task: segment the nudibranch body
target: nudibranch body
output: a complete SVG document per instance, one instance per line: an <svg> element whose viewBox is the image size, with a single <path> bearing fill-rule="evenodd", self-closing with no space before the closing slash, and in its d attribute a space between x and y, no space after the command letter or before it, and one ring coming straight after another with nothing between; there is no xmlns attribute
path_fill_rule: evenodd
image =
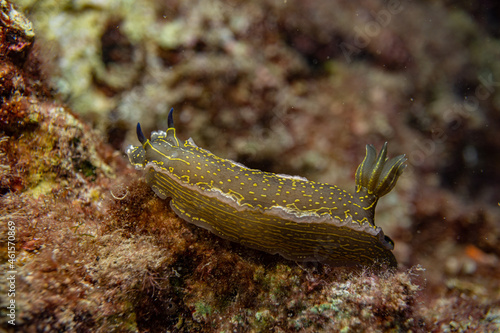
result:
<svg viewBox="0 0 500 333"><path fill-rule="evenodd" d="M273 254L278 253L288 259L298 261L316 261L338 266L349 265L370 265L381 262L391 267L397 267L397 262L392 252L394 244L374 222L374 212L377 201L394 187L405 166L404 154L388 160L386 156L387 149L385 143L378 156L373 146L367 145L365 157L356 172L356 191L352 194L333 185L310 181L301 177L270 173L248 168L239 163L219 157L197 146L192 139L181 141L177 138L173 124L173 108L169 114L167 131L153 132L150 140L146 139L138 123L137 136L142 145L128 147L127 154L130 161L136 168L145 170L147 183L160 198L171 198L170 205L177 215L187 221L209 230L219 236L246 246Z"/></svg>

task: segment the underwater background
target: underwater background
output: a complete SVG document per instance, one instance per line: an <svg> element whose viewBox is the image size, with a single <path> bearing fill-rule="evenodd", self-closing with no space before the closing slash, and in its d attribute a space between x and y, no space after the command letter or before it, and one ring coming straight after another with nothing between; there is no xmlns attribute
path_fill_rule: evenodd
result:
<svg viewBox="0 0 500 333"><path fill-rule="evenodd" d="M0 216L2 273L15 276L15 296L8 296L13 286L4 279L0 286L0 326L11 332L327 332L494 332L500 330L500 5L493 1L326 0L188 1L172 0L0 1ZM129 144L137 145L135 126L139 121L147 138L151 131L167 130L169 108L174 107L177 136L183 140L192 137L198 146L251 167L275 173L298 175L353 191L357 166L363 160L366 143L379 148L387 141L390 157L406 153L407 166L393 191L379 201L375 221L396 244L393 252L399 264L397 271L336 267L315 263L299 263L229 242L175 216L167 201L157 197L124 155ZM15 312L7 308L15 299Z"/></svg>

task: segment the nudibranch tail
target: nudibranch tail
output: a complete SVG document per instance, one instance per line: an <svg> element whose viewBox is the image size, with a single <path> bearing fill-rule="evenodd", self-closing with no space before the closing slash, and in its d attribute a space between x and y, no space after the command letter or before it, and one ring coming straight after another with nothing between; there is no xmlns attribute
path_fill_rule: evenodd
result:
<svg viewBox="0 0 500 333"><path fill-rule="evenodd" d="M368 193L373 195L378 199L391 191L394 187L399 177L402 173L406 165L404 164L406 161L405 155L400 155L389 160L387 158L387 142L385 142L378 156L373 145L366 145L366 155L356 172L356 191L359 192L363 189L366 189Z"/></svg>

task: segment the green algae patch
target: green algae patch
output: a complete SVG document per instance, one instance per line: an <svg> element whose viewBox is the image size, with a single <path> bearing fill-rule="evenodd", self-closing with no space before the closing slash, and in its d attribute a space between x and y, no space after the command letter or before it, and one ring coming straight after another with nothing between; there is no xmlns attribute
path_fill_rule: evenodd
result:
<svg viewBox="0 0 500 333"><path fill-rule="evenodd" d="M202 301L201 301L195 304L195 312L193 313L193 317L194 319L199 321L203 321L207 320L209 316L213 314L214 311L212 307Z"/></svg>

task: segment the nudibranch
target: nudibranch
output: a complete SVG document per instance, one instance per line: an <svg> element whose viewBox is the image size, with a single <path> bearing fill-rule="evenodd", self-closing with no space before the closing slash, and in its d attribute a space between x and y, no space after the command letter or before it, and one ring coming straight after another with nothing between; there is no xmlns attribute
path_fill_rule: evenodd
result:
<svg viewBox="0 0 500 333"><path fill-rule="evenodd" d="M277 253L288 259L296 261L314 261L339 266L384 264L390 267L397 267L397 262L392 252L394 244L374 222L375 207L379 198L391 191L405 167L406 156L402 155L387 160L387 143L384 144L378 156L373 145L367 145L365 158L357 169L355 193L350 193L333 185L311 181L301 177L271 173L249 168L237 162L219 157L196 145L192 139L181 141L177 138L173 122L173 108L168 115L168 131L152 132L150 141L145 136L137 123L137 135L141 146L130 146L127 151L130 162L138 169L144 169L147 183L161 199L171 198L170 206L179 217L198 226L202 227L223 238L273 254Z"/></svg>

